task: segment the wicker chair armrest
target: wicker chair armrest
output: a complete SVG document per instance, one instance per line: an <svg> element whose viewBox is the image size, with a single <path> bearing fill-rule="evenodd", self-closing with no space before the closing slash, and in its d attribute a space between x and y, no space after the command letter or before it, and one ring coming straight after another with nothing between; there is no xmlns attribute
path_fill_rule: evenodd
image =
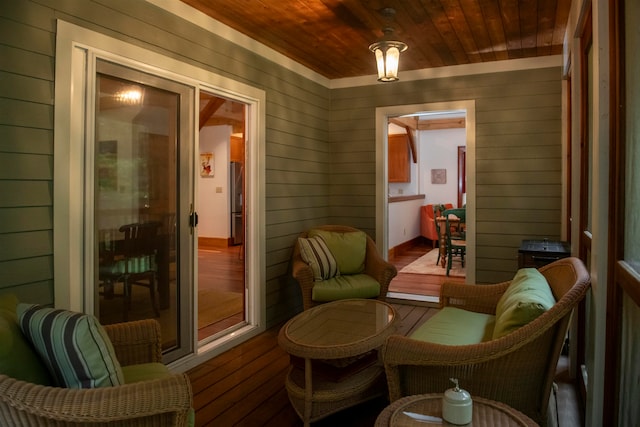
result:
<svg viewBox="0 0 640 427"><path fill-rule="evenodd" d="M312 268L302 259L298 244L296 241L292 258L292 275L299 285L301 290L304 311L312 307L317 304L312 299L312 291L314 284L314 277Z"/></svg>
<svg viewBox="0 0 640 427"><path fill-rule="evenodd" d="M500 298L508 287L510 282L488 285L475 285L451 283L446 282L441 286L440 299L440 307L455 307L471 311L489 314L495 314L497 304Z"/></svg>
<svg viewBox="0 0 640 427"><path fill-rule="evenodd" d="M140 426L146 425L163 426L186 426L193 403L190 383L187 374L175 374L166 378L118 386L92 389L67 389L37 385L0 375L0 421L15 422L20 419L19 425L48 425L65 426L90 425L94 423L107 424L115 426L133 425Z"/></svg>
<svg viewBox="0 0 640 427"><path fill-rule="evenodd" d="M367 237L367 243L365 261L365 273L375 279L380 285L380 299L385 299L391 281L397 274L397 270L395 266L385 260L379 253L375 244L371 238Z"/></svg>
<svg viewBox="0 0 640 427"><path fill-rule="evenodd" d="M143 320L120 323L105 326L105 329L112 343L116 353L116 357L122 366L144 363L158 362L162 362L162 355L160 329L159 323L154 319Z"/></svg>

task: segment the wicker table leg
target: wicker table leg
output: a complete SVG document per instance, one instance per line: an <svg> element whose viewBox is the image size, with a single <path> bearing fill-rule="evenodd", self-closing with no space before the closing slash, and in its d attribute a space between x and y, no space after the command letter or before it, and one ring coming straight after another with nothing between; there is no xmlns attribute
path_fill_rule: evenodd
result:
<svg viewBox="0 0 640 427"><path fill-rule="evenodd" d="M312 410L312 400L313 392L312 388L313 384L312 377L312 364L311 359L305 357L305 396L304 417L303 421L304 423L304 427L309 427Z"/></svg>

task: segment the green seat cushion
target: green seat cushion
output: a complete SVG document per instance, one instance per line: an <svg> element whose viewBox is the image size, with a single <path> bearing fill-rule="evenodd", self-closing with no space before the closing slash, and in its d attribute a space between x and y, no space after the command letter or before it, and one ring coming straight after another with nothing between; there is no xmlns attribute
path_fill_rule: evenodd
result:
<svg viewBox="0 0 640 427"><path fill-rule="evenodd" d="M363 231L343 232L335 232L318 229L311 229L308 234L308 237L321 236L335 258L341 275L357 274L363 272L365 267L364 265L365 261L367 236Z"/></svg>
<svg viewBox="0 0 640 427"><path fill-rule="evenodd" d="M544 276L536 268L526 268L518 270L509 286L498 302L496 309L496 324L493 335L494 339L499 338L527 324L551 308L556 302L548 283Z"/></svg>
<svg viewBox="0 0 640 427"><path fill-rule="evenodd" d="M415 330L410 336L410 338L427 342L445 345L466 345L477 344L491 339L494 327L495 316L487 314L468 311L454 307L445 307Z"/></svg>
<svg viewBox="0 0 640 427"><path fill-rule="evenodd" d="M353 274L351 275L342 275L320 282L316 282L312 290L312 300L319 302L325 302L351 298L371 298L379 296L380 292L380 284L373 278L365 274Z"/></svg>
<svg viewBox="0 0 640 427"><path fill-rule="evenodd" d="M123 366L122 369L125 384L129 384L139 382L170 377L172 375L166 366L161 363L145 363L141 364Z"/></svg>
<svg viewBox="0 0 640 427"><path fill-rule="evenodd" d="M34 347L47 367L57 386L69 388L90 388L114 386L123 384L124 380L121 368L110 340L105 331L96 318L91 315L21 303L17 307L18 323L23 333Z"/></svg>
<svg viewBox="0 0 640 427"><path fill-rule="evenodd" d="M315 281L320 281L328 279L340 274L337 263L333 255L321 236L315 236L308 238L298 238L298 242L302 259L310 266L313 272Z"/></svg>
<svg viewBox="0 0 640 427"><path fill-rule="evenodd" d="M39 385L52 385L52 380L47 369L34 349L24 336L18 325L15 311L18 301L14 295L2 295L0 298L0 373L16 379Z"/></svg>

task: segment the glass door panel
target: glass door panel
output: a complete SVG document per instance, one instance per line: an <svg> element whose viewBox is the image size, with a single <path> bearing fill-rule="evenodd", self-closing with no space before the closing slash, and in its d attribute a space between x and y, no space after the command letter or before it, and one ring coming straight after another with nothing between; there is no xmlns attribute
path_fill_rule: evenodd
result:
<svg viewBox="0 0 640 427"><path fill-rule="evenodd" d="M180 176L189 176L189 139L184 132L189 132L191 118L189 98L193 101L193 89L174 82L98 59L96 69L94 185L94 209L96 253L96 312L102 324L153 318L161 324L163 352L173 359L192 350L192 318L189 309L192 292L189 286L190 231L178 215L188 206L189 180Z"/></svg>

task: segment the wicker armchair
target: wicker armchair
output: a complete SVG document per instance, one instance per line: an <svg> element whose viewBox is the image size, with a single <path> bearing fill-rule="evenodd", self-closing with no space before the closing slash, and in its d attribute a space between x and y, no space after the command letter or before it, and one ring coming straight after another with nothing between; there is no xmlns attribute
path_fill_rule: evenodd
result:
<svg viewBox="0 0 640 427"><path fill-rule="evenodd" d="M192 398L191 386L187 374L173 374L165 378L134 383L120 386L89 389L69 389L43 386L20 381L4 375L0 375L0 426L40 426L44 425L67 426L89 426L93 425L110 426L188 426L191 418ZM152 362L161 362L160 331L157 321L151 319L105 326L114 347L118 360L122 366Z"/></svg>
<svg viewBox="0 0 640 427"><path fill-rule="evenodd" d="M430 343L395 335L388 338L382 352L389 389L390 398L392 402L404 396L426 393L442 392L451 386L450 378L459 378L461 386L474 395L505 403L525 414L541 425L546 425L549 399L557 364L573 310L586 294L590 283L589 275L583 263L577 258L564 258L539 269L547 280L557 301L553 307L530 323L501 338L473 345L451 346ZM444 284L441 291L440 306L452 306L471 311L494 314L499 298L511 282L490 285Z"/></svg>
<svg viewBox="0 0 640 427"><path fill-rule="evenodd" d="M364 273L376 279L380 285L380 292L378 299L385 301L390 282L397 274L397 270L394 265L384 260L378 251L374 241L367 235L365 263L365 268ZM315 284L313 272L311 268L302 258L297 240L293 248L292 262L292 274L299 284L302 292L304 311L318 304L320 304L312 299L312 291ZM346 226L338 225L322 225L314 228L335 232L346 232L359 231L358 229ZM299 237L308 238L308 232L302 232Z"/></svg>

